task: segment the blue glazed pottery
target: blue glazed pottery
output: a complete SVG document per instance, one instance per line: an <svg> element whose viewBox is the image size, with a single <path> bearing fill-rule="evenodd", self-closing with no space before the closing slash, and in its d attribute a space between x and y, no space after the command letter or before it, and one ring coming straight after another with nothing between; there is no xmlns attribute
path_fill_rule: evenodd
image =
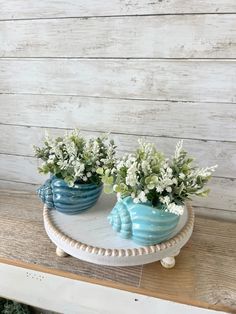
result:
<svg viewBox="0 0 236 314"><path fill-rule="evenodd" d="M89 208L93 206L97 201L103 189L103 185L87 184L77 184L73 187L69 187L66 182L62 179L57 178L56 176L53 176L45 182L37 191L38 194L42 201L46 204L48 208L54 208L59 211L66 214L76 214Z"/></svg>
<svg viewBox="0 0 236 314"><path fill-rule="evenodd" d="M164 205L162 204L154 208L150 203L140 203L136 204L131 197L126 197L126 198L118 200L115 206L108 217L108 219L113 229L119 233L122 238L131 239L136 243L142 245L152 245L157 244L169 238L176 227L180 218L181 217L172 213L166 212L160 208Z"/></svg>

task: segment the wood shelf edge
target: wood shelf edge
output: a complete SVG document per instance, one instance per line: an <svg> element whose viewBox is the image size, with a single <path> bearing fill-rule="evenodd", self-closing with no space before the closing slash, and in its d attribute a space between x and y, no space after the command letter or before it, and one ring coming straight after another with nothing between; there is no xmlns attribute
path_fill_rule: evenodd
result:
<svg viewBox="0 0 236 314"><path fill-rule="evenodd" d="M0 257L0 263L22 268L29 270L41 272L57 276L68 278L74 280L82 281L96 285L104 286L110 288L122 290L147 296L161 299L173 302L184 304L201 308L214 310L217 311L222 311L230 313L233 313L232 310L235 311L232 308L221 304L211 304L201 301L183 298L172 297L168 297L164 294L157 292L152 291L141 288L123 284L110 281L91 278L72 273L64 271L58 269L54 269L34 264L27 263L22 261L3 258Z"/></svg>

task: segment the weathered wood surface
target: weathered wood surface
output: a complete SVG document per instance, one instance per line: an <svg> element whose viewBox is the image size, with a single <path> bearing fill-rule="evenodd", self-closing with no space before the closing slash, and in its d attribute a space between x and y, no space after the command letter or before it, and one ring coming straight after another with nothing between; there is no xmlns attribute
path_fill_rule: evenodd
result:
<svg viewBox="0 0 236 314"><path fill-rule="evenodd" d="M190 299L196 297L199 299L216 304L220 304L223 298L225 303L229 306L230 302L233 306L232 312L236 311L236 286L235 282L236 276L235 268L236 262L236 253L235 249L236 233L235 234L236 227L235 223L219 222L215 220L197 218L194 231L192 238L183 251L176 260L177 262L175 268L171 271L161 272L161 267L156 263L146 265L143 269L141 287L148 290L157 291L161 290L165 293L169 293L169 288L165 283L169 283L171 287L171 295L179 297L183 295ZM214 274L212 271L214 268Z"/></svg>
<svg viewBox="0 0 236 314"><path fill-rule="evenodd" d="M41 205L35 196L25 193L1 192L0 203L1 218L0 225L0 261L53 273L57 275L67 276L74 279L85 280L126 290L184 303L227 311L232 314L236 309L236 267L236 253L234 249L236 244L235 223L225 222L203 218L197 218L193 235L190 241L177 258L176 267L170 270L164 269L157 263L136 267L129 267L117 268L100 266L83 262L70 257L65 259L55 256L55 248L46 235L43 226Z"/></svg>
<svg viewBox="0 0 236 314"><path fill-rule="evenodd" d="M101 18L86 19L82 18L62 19L6 21L0 23L0 34L1 40L0 53L0 57L81 57L140 58L236 58L236 15L183 15L145 16Z"/></svg>
<svg viewBox="0 0 236 314"><path fill-rule="evenodd" d="M203 0L169 0L171 1L155 0L151 1L147 0L138 1L134 0L114 0L107 2L98 0L82 1L71 0L67 1L61 0L42 0L38 1L30 0L26 1L22 0L1 0L0 5L1 9L0 14L0 19L19 19L42 18L50 18L84 16L102 16L123 15L166 14L197 13L236 13L236 3L231 0L211 0L207 1Z"/></svg>
<svg viewBox="0 0 236 314"><path fill-rule="evenodd" d="M0 123L13 124L25 126L35 126L55 128L73 128L77 127L84 130L91 131L112 132L116 133L173 137L195 139L203 139L229 141L236 141L236 108L235 104L229 103L218 103L182 102L136 100L112 99L89 97L63 96L49 95L21 95L17 94L13 95L2 94L0 97ZM234 82L229 82L235 88L231 91L236 93L236 79ZM23 76L27 87L27 76ZM15 85L10 88L15 90ZM228 73L222 74L226 77Z"/></svg>
<svg viewBox="0 0 236 314"><path fill-rule="evenodd" d="M196 216L201 217L212 219L217 219L223 221L230 221L236 223L236 211L223 210L223 209L220 210L212 208L206 208L202 207L194 206L194 209ZM1 183L0 186L1 188Z"/></svg>
<svg viewBox="0 0 236 314"><path fill-rule="evenodd" d="M2 184L4 187L4 180L9 181L14 181L18 182L29 183L37 185L41 184L45 181L47 177L43 175L37 173L37 167L39 163L35 158L22 156L8 155L0 154L0 169ZM231 179L214 177L209 184L211 191L210 195L206 198L198 198L194 201L194 205L204 207L227 210L236 211L236 201L235 197L236 185L236 179Z"/></svg>
<svg viewBox="0 0 236 314"><path fill-rule="evenodd" d="M1 192L1 198L0 202L1 214L0 243L1 251L0 256L3 258L9 258L15 260L19 259L22 261L34 264L41 264L49 267L53 267L52 261L54 260L55 266L64 271L69 271L73 268L77 274L88 276L90 277L116 281L127 284L137 286L139 282L141 267L129 267L123 270L122 268L118 268L115 273L112 268L90 264L73 258L68 258L64 260L56 256L54 246L47 237L44 228L42 218L42 205L36 197L25 193L7 194Z"/></svg>
<svg viewBox="0 0 236 314"><path fill-rule="evenodd" d="M0 59L0 93L29 93L90 96L121 98L152 99L157 100L199 101L218 102L236 102L236 62L232 60L221 60L217 62L217 67L214 61L210 60L156 60L148 59L140 60L74 59L16 59Z"/></svg>
<svg viewBox="0 0 236 314"><path fill-rule="evenodd" d="M204 167L217 164L218 167L214 175L227 178L236 178L236 144L233 142L221 142L217 141L184 139L184 147L190 154L196 158L196 162L201 166ZM0 154L13 155L34 156L33 144L41 146L46 132L47 132L52 136L62 136L67 131L64 129L35 127L8 125L0 125L1 142L0 149ZM110 138L113 138L117 146L118 151L118 155L128 152L132 152L138 145L138 139L141 138L149 142L156 144L157 148L167 154L167 156L173 156L176 144L180 140L176 138L153 136L142 136L137 134L143 130L138 131L136 135L132 135L115 133L110 134ZM85 131L81 131L81 134L87 138L98 136L101 132ZM110 129L104 126L104 132ZM139 123L141 129L143 124ZM71 125L71 127L76 127L76 123L75 125Z"/></svg>

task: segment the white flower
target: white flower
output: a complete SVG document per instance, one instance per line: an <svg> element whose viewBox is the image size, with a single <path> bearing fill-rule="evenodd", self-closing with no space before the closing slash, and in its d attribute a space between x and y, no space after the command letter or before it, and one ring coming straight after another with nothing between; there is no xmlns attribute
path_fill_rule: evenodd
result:
<svg viewBox="0 0 236 314"><path fill-rule="evenodd" d="M167 205L170 203L170 197L168 196L164 196L166 197L160 197L160 202Z"/></svg>
<svg viewBox="0 0 236 314"><path fill-rule="evenodd" d="M86 176L88 177L88 178L92 176L92 173L91 172L87 172Z"/></svg>
<svg viewBox="0 0 236 314"><path fill-rule="evenodd" d="M147 198L144 191L141 191L138 196L139 200L143 203L147 202Z"/></svg>
<svg viewBox="0 0 236 314"><path fill-rule="evenodd" d="M88 180L86 176L83 176L82 180L83 178L83 181L87 181Z"/></svg>
<svg viewBox="0 0 236 314"><path fill-rule="evenodd" d="M176 185L178 183L176 178L173 178L172 181L172 183Z"/></svg>
<svg viewBox="0 0 236 314"><path fill-rule="evenodd" d="M132 187L134 187L137 183L137 178L136 174L137 168L137 163L135 163L137 162L133 163L127 171L127 175L125 181L126 179L126 184Z"/></svg>
<svg viewBox="0 0 236 314"><path fill-rule="evenodd" d="M180 179L184 180L185 178L185 174L184 173L180 173L179 176Z"/></svg>
<svg viewBox="0 0 236 314"><path fill-rule="evenodd" d="M175 158L178 159L180 155L183 145L183 140L181 140L177 143L175 153Z"/></svg>
<svg viewBox="0 0 236 314"><path fill-rule="evenodd" d="M117 198L118 200L121 199L121 193L118 192L117 194Z"/></svg>
<svg viewBox="0 0 236 314"><path fill-rule="evenodd" d="M168 203L167 210L168 212L178 215L182 215L184 211L184 206L178 205L173 202L169 204Z"/></svg>
<svg viewBox="0 0 236 314"><path fill-rule="evenodd" d="M166 191L170 193L171 191L172 193L172 189L169 185L167 188L166 186Z"/></svg>
<svg viewBox="0 0 236 314"><path fill-rule="evenodd" d="M161 186L157 186L156 189L156 190L158 193L162 193L163 192L163 188Z"/></svg>
<svg viewBox="0 0 236 314"><path fill-rule="evenodd" d="M134 198L133 201L135 203L139 203L139 199L138 198Z"/></svg>
<svg viewBox="0 0 236 314"><path fill-rule="evenodd" d="M49 160L52 161L54 161L56 157L55 154L50 154L49 156Z"/></svg>
<svg viewBox="0 0 236 314"><path fill-rule="evenodd" d="M198 169L194 172L191 174L196 177L199 176L206 177L211 176L212 172L214 172L218 166L217 165L210 167L209 167Z"/></svg>

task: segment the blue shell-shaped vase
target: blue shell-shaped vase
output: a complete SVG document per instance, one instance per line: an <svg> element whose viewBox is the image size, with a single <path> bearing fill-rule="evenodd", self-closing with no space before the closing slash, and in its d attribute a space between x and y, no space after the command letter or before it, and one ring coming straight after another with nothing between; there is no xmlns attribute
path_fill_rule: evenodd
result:
<svg viewBox="0 0 236 314"><path fill-rule="evenodd" d="M154 207L150 204L146 203L140 203L136 204L131 197L126 197L126 198L118 200L115 206L108 217L109 222L112 226L113 230L117 231L122 238L131 239L137 244L146 246L149 245L154 245L162 242L170 238L172 233L176 228L180 218L180 216L164 211L161 203L158 207Z"/></svg>
<svg viewBox="0 0 236 314"><path fill-rule="evenodd" d="M59 211L63 213L72 215L77 214L93 206L97 201L102 192L103 186L102 184L98 185L92 184L77 184L73 187L69 187L66 182L62 179L57 178L56 176L53 176L45 182L37 191L37 192L43 203L47 205L48 208L54 208Z"/></svg>

